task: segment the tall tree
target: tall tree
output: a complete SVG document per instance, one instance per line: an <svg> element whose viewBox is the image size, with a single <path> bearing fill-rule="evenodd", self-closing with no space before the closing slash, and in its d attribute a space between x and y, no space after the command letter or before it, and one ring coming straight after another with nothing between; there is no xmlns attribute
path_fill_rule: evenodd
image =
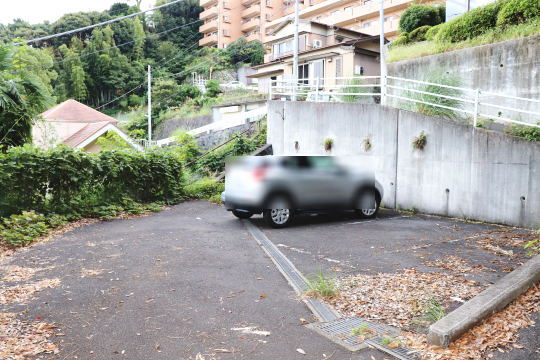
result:
<svg viewBox="0 0 540 360"><path fill-rule="evenodd" d="M39 78L24 70L24 66L14 61L12 49L2 45L0 48L0 145L3 149L14 146L19 146L31 141L31 137L32 127L36 117L50 105L50 97L46 89L43 85Z"/></svg>
<svg viewBox="0 0 540 360"><path fill-rule="evenodd" d="M176 27L183 26L179 29L162 35L160 39L171 41L180 48L191 48L202 36L199 32L198 27L203 24L199 19L199 15L202 9L199 4L199 0L185 0L170 6L160 9L153 14L153 21L155 25L156 32L162 32ZM172 0L158 0L156 5L162 5Z"/></svg>

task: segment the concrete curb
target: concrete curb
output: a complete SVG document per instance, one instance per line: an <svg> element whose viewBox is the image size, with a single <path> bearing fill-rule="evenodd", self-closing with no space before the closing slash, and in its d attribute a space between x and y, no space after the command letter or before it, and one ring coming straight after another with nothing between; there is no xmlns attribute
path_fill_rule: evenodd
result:
<svg viewBox="0 0 540 360"><path fill-rule="evenodd" d="M508 274L496 283L443 318L430 326L427 338L428 343L443 347L448 347L451 342L456 339L483 319L488 316L495 313L503 308L537 282L540 281L540 255L537 255L520 267Z"/></svg>

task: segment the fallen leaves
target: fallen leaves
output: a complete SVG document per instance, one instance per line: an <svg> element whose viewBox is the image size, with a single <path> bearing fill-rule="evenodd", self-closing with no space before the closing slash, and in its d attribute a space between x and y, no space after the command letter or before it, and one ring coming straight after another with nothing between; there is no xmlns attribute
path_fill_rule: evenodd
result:
<svg viewBox="0 0 540 360"><path fill-rule="evenodd" d="M35 293L47 288L54 288L60 284L60 279L56 278L51 279L46 279L33 283L19 285L8 287L0 286L0 304L15 303L23 303L30 299Z"/></svg>
<svg viewBox="0 0 540 360"><path fill-rule="evenodd" d="M23 322L16 318L16 314L10 313L0 313L0 358L4 360L22 360L28 357L43 353L58 353L58 346L48 339L52 336L56 334L51 330L57 327L41 322Z"/></svg>
<svg viewBox="0 0 540 360"><path fill-rule="evenodd" d="M104 269L82 269L81 272L81 277L83 278L89 276L96 276L101 274L106 270Z"/></svg>
<svg viewBox="0 0 540 360"><path fill-rule="evenodd" d="M436 267L442 269L463 274L475 272L480 271L485 271L489 269L482 265L469 265L465 260L453 255L449 255L434 261L429 261L424 263L424 265L432 267Z"/></svg>
<svg viewBox="0 0 540 360"><path fill-rule="evenodd" d="M421 273L412 268L397 273L389 274L363 275L353 275L336 280L339 295L327 301L341 313L347 316L359 316L369 319L383 320L390 325L407 328L412 325L415 319L420 313L422 303L434 297L440 299L443 305L453 302L452 298L469 299L481 292L485 288L477 282L464 279L458 275L435 273Z"/></svg>
<svg viewBox="0 0 540 360"><path fill-rule="evenodd" d="M524 347L516 342L518 339L518 331L522 328L534 325L534 321L529 316L540 309L540 284L537 284L512 302L506 308L484 320L450 345L448 348L441 348L427 344L425 335L411 334L406 335L407 346L420 351L423 359L444 360L478 359L485 358L487 353L492 350L496 350L503 352L511 347L520 349Z"/></svg>
<svg viewBox="0 0 540 360"><path fill-rule="evenodd" d="M22 267L15 265L0 266L0 272L7 274L1 278L2 281L9 282L18 282L25 281L33 277L35 273L45 269L40 268L36 268Z"/></svg>

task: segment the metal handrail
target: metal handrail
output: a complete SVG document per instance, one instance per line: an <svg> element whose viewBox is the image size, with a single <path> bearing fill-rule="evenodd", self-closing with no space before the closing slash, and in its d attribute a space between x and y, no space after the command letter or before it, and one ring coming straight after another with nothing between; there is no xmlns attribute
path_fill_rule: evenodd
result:
<svg viewBox="0 0 540 360"><path fill-rule="evenodd" d="M455 111L472 116L475 127L479 117L483 117L513 124L517 124L540 128L540 125L519 120L515 120L501 115L501 113L493 114L486 113L485 108L494 108L516 113L531 115L540 118L540 112L493 103L480 98L484 96L495 96L512 100L525 101L531 104L538 104L540 100L482 91L478 89L473 89L412 79L390 76L383 78L379 76L355 76L351 77L333 77L313 79L309 79L307 83L288 80L271 80L269 96L291 96L291 98L301 97L308 101L320 101L322 96L331 96L333 101L341 101L338 96L380 96L383 104L386 104L385 98L392 98ZM415 99L406 95L408 93L422 94L437 98L453 100L459 102L459 106L450 106L441 104L423 99ZM464 93L462 97L442 94L419 89L414 85L425 85L454 90ZM337 84L333 80L349 80L360 79L364 80L371 79L380 79L376 84L353 84L347 83ZM361 92L361 88L380 88L380 93L368 92ZM388 84L387 80L399 81L404 85ZM405 94L388 93L389 89L404 92ZM351 92L341 92L345 88L352 88ZM310 96L314 92L316 96ZM356 88L360 89L354 92Z"/></svg>

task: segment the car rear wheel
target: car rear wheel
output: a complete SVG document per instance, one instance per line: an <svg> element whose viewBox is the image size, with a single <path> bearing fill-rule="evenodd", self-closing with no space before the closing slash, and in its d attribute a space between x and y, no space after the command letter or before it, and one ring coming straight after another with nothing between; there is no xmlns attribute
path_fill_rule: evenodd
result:
<svg viewBox="0 0 540 360"><path fill-rule="evenodd" d="M380 200L376 193L372 190L368 190L362 192L358 194L355 210L358 215L362 218L370 219L371 218L375 218L379 210L380 204ZM366 206L365 203L371 204L370 206Z"/></svg>
<svg viewBox="0 0 540 360"><path fill-rule="evenodd" d="M245 211L241 211L233 210L232 212L234 216L240 219L247 219L252 217L253 215L253 213Z"/></svg>
<svg viewBox="0 0 540 360"><path fill-rule="evenodd" d="M284 198L280 197L276 198L269 202L269 208L263 211L263 217L267 224L275 228L281 228L285 227L290 224L294 216L294 212L291 206L289 201Z"/></svg>

